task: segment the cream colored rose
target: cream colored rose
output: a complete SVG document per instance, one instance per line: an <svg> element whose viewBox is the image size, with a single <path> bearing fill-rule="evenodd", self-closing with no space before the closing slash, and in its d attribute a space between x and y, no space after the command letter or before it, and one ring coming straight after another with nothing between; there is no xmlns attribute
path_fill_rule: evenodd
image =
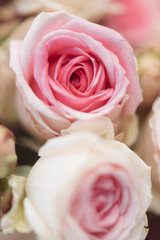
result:
<svg viewBox="0 0 160 240"><path fill-rule="evenodd" d="M150 168L133 152L125 145L117 141L106 140L88 132L80 132L49 140L39 151L40 158L30 171L26 185L26 191L27 197L24 203L27 218L33 229L41 240L49 240L53 239L60 240L67 240L71 239L82 240L100 239L105 240L141 240L146 238L147 230L143 227L147 225L145 213L150 203L151 199Z"/></svg>
<svg viewBox="0 0 160 240"><path fill-rule="evenodd" d="M158 97L155 101L153 105L152 110L147 117L144 122L141 128L140 135L135 147L135 150L142 159L150 166L151 166L152 172L151 177L152 175L152 189L153 199L150 208L150 210L159 215L160 213L160 203L159 205L160 199L160 126L159 122L160 118L160 97Z"/></svg>
<svg viewBox="0 0 160 240"><path fill-rule="evenodd" d="M102 19L103 16L108 13L116 13L118 10L120 6L119 5L114 3L110 0L82 0L80 1L70 0L22 0L14 0L14 4L19 14L24 15L32 14L36 12L38 13L44 11L54 11L65 10L71 13L85 18L90 20L95 21Z"/></svg>

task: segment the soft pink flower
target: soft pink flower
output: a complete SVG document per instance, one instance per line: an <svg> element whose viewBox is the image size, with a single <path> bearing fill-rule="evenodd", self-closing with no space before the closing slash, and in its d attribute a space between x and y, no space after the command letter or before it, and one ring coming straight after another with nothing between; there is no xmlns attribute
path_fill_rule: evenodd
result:
<svg viewBox="0 0 160 240"><path fill-rule="evenodd" d="M22 120L28 129L32 132L32 127L47 138L59 134L61 130L67 128L76 120L82 120L91 119L103 116L109 116L117 127L123 117L133 116L137 107L142 100L140 88L136 71L136 67L133 50L129 44L124 40L120 34L110 29L87 21L79 17L68 14L63 11L53 13L42 13L37 16L23 41L11 41L11 66L15 72L17 77L17 86L19 93L19 109Z"/></svg>
<svg viewBox="0 0 160 240"><path fill-rule="evenodd" d="M110 17L106 16L106 18L103 24L116 30L123 34L130 43L134 46L142 46L142 47L146 44L150 44L150 42L152 42L156 40L156 36L158 36L159 28L159 23L160 7L159 0L113 0L113 3L116 3L121 4L121 11L119 11L119 13L115 15L111 15Z"/></svg>
<svg viewBox="0 0 160 240"><path fill-rule="evenodd" d="M141 240L145 239L147 230L143 227L147 224L145 221L145 213L150 203L151 198L150 169L141 159L124 144L117 141L109 141L87 132L83 133L76 133L57 138L51 139L40 149L39 154L41 157L32 168L29 174L26 184L26 189L27 197L24 202L26 215L29 222L39 238L37 239L49 240L53 239L60 240L67 240L71 239L82 240Z"/></svg>

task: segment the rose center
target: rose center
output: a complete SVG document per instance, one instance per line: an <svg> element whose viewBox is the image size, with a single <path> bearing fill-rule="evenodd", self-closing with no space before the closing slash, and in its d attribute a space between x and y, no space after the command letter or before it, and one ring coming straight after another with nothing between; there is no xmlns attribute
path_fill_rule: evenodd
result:
<svg viewBox="0 0 160 240"><path fill-rule="evenodd" d="M114 206L120 198L121 191L120 188L119 184L111 177L101 176L96 183L93 190L92 202L94 202L95 210L96 208L97 213L99 213L102 218L106 215L106 213L110 211Z"/></svg>
<svg viewBox="0 0 160 240"><path fill-rule="evenodd" d="M76 89L80 88L81 85L80 76L75 73L72 73L72 74L70 78L70 82Z"/></svg>

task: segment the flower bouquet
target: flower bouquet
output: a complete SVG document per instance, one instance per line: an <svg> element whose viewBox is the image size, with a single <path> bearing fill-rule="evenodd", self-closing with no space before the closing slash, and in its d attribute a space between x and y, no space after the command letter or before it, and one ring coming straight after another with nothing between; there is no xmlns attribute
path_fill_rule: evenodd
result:
<svg viewBox="0 0 160 240"><path fill-rule="evenodd" d="M0 8L2 15L0 33L0 162L0 240L16 240L21 239L36 240L120 240L153 240L152 236L147 234L153 231L146 214L159 215L160 187L160 128L159 124L160 114L160 31L157 26L160 16L160 4L158 0L133 0L127 1L109 0L57 1L47 0L23 1L15 0L1 3Z"/></svg>

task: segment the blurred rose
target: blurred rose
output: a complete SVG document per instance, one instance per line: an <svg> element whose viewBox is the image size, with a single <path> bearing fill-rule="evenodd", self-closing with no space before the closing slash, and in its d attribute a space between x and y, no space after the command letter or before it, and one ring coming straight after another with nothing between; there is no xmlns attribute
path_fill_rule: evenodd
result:
<svg viewBox="0 0 160 240"><path fill-rule="evenodd" d="M41 239L46 240L55 239L59 240L64 239L88 240L92 239L119 240L141 240L145 238L147 230L144 228L145 220L145 213L151 200L150 169L138 156L122 143L119 142L106 140L90 133L84 133L78 134L73 134L49 140L39 151L40 158L33 167L30 172L26 184L26 189L27 197L24 202L26 215L33 229Z"/></svg>
<svg viewBox="0 0 160 240"><path fill-rule="evenodd" d="M152 188L153 200L151 204L151 210L156 214L160 214L160 204L159 206L160 198L160 123L159 125L160 117L160 97L158 97L155 101L152 108L152 112L151 112L143 123L141 129L139 138L135 147L135 150L138 154L148 165L152 167Z"/></svg>
<svg viewBox="0 0 160 240"><path fill-rule="evenodd" d="M27 19L27 20L17 26L9 37L1 44L0 49L0 122L10 126L12 125L12 126L16 124L18 120L17 117L16 109L15 104L15 89L16 91L15 84L15 79L14 74L12 70L9 66L9 44L10 40L17 39L21 39L23 38L31 23L31 19Z"/></svg>
<svg viewBox="0 0 160 240"><path fill-rule="evenodd" d="M22 0L14 0L14 5L17 11L20 15L26 15L40 12L44 11L51 12L61 10L65 10L71 13L85 18L93 21L97 21L101 19L105 14L112 12L114 13L118 10L118 6L117 5L112 3L112 0L82 0L80 1L70 0Z"/></svg>
<svg viewBox="0 0 160 240"><path fill-rule="evenodd" d="M140 109L141 111L150 109L152 105L152 104L156 98L160 95L160 49L157 49L155 45L154 48L146 50L146 51L139 54L138 55L139 73L140 79L140 83L142 90L143 98L144 100L140 106Z"/></svg>
<svg viewBox="0 0 160 240"><path fill-rule="evenodd" d="M121 4L121 9L117 15L113 15L107 16L103 23L103 24L116 30L123 34L130 43L135 47L144 47L144 45L150 45L151 43L156 41L156 37L159 36L160 31L159 30L160 12L160 5L159 0L113 0L113 3L117 3Z"/></svg>
<svg viewBox="0 0 160 240"><path fill-rule="evenodd" d="M47 138L59 134L62 129L66 129L76 120L85 120L92 119L104 116L109 116L114 123L116 133L120 130L120 126L125 117L133 117L136 109L142 99L140 88L137 75L133 50L127 42L115 31L87 21L81 18L60 11L56 13L41 13L35 20L23 41L11 41L11 65L15 72L17 77L17 85L19 93L19 99L18 103L20 115L25 126L31 131L36 130Z"/></svg>

